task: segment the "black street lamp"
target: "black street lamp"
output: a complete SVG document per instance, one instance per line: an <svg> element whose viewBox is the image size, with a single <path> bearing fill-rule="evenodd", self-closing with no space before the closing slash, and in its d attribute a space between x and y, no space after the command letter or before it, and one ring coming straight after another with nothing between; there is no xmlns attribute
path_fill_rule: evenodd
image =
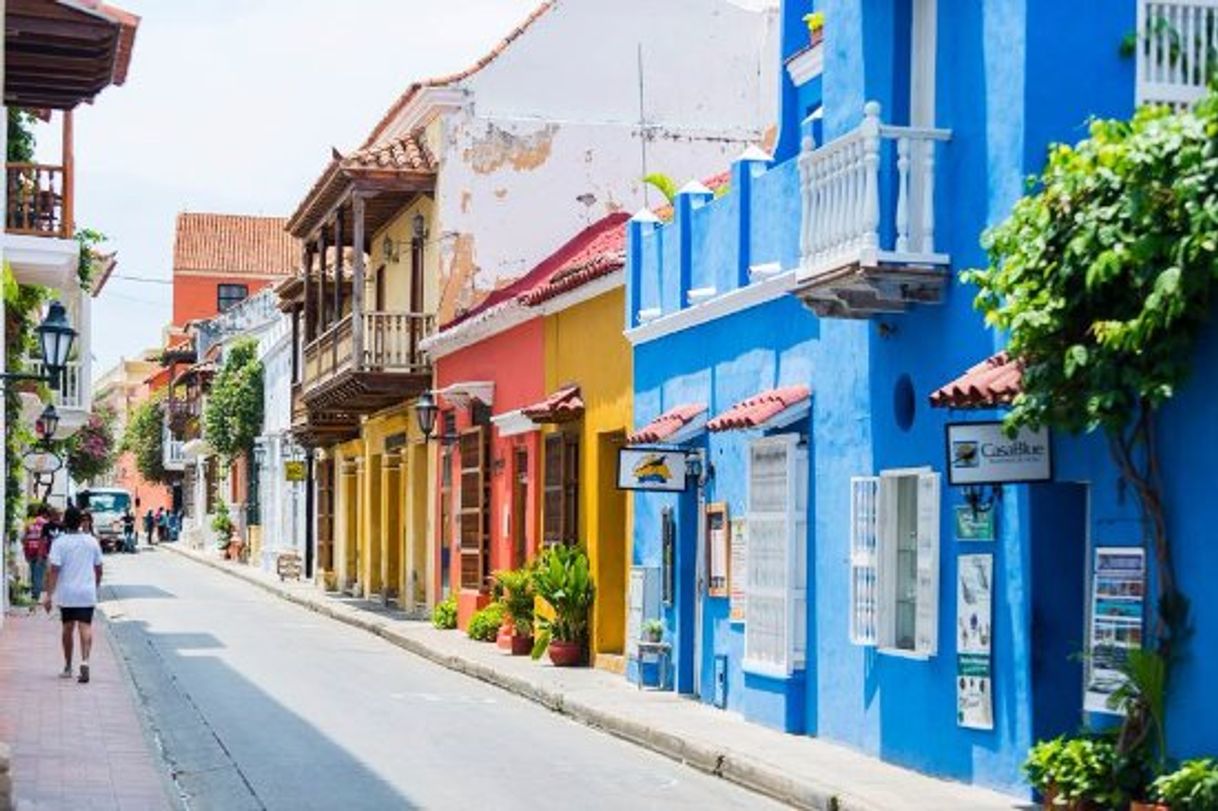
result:
<svg viewBox="0 0 1218 811"><path fill-rule="evenodd" d="M434 429L439 410L433 394L430 390L425 390L419 396L415 405L416 418L420 430L425 440L429 439Z"/></svg>
<svg viewBox="0 0 1218 811"><path fill-rule="evenodd" d="M35 428L36 434L48 443L52 440L57 430L60 418L53 404L48 403L40 415L35 422Z"/></svg>
<svg viewBox="0 0 1218 811"><path fill-rule="evenodd" d="M54 389L59 389L77 333L68 322L66 310L58 300L51 302L46 316L35 330L42 356L42 362L46 372L42 376L25 373L2 373L0 380L9 381L27 381L44 382Z"/></svg>

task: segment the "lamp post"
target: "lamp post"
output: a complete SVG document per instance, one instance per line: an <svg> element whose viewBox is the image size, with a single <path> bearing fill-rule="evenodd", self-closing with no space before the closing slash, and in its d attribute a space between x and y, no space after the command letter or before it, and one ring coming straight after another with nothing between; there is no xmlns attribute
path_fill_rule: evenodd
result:
<svg viewBox="0 0 1218 811"><path fill-rule="evenodd" d="M42 362L46 372L42 375L23 373L3 373L0 377L0 381L23 381L46 382L52 389L59 390L77 332L68 323L66 308L57 300L50 303L47 314L34 331L41 351Z"/></svg>
<svg viewBox="0 0 1218 811"><path fill-rule="evenodd" d="M49 445L57 430L60 418L53 404L48 403L40 415L35 422L35 430L37 435Z"/></svg>
<svg viewBox="0 0 1218 811"><path fill-rule="evenodd" d="M416 419L420 430L425 440L429 439L434 429L438 412L438 408L433 393L429 390L425 390L417 399L415 406Z"/></svg>

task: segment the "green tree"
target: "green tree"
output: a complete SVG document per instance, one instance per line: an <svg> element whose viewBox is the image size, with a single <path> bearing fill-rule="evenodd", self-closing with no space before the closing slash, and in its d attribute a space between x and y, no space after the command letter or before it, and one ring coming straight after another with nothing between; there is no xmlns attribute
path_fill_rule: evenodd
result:
<svg viewBox="0 0 1218 811"><path fill-rule="evenodd" d="M7 111L7 162L28 163L34 160L36 141L33 127L36 119L31 113L19 108L9 107Z"/></svg>
<svg viewBox="0 0 1218 811"><path fill-rule="evenodd" d="M207 399L203 415L204 435L210 445L229 463L252 448L255 439L261 431L263 416L263 367L257 356L257 344L252 340L246 339L234 343L226 350L224 364L213 383Z"/></svg>
<svg viewBox="0 0 1218 811"><path fill-rule="evenodd" d="M1209 318L1218 268L1218 99L1212 94L1192 111L1175 114L1164 108L1143 108L1129 121L1094 121L1088 138L1073 146L1052 146L1045 169L1008 219L984 235L990 266L964 273L964 279L980 287L975 303L991 326L1008 334L1008 351L1023 365L1023 386L1006 419L1009 428L1046 425L1076 433L1103 431L1120 474L1134 489L1155 557L1159 604L1152 644L1167 664L1173 662L1188 631L1188 602L1176 584L1156 435L1163 428L1160 410L1187 378L1199 331Z"/></svg>
<svg viewBox="0 0 1218 811"><path fill-rule="evenodd" d="M170 478L164 466L163 448L164 436L164 410L163 393L159 392L137 405L132 411L124 433L121 450L132 453L136 468L142 478L152 483L167 484Z"/></svg>

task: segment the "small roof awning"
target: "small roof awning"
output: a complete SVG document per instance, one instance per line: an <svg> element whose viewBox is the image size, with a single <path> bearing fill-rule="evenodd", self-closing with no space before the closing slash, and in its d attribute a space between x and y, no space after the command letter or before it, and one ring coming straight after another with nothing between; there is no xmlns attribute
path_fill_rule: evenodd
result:
<svg viewBox="0 0 1218 811"><path fill-rule="evenodd" d="M627 443L633 445L666 442L678 443L704 428L706 423L707 404L702 403L681 404L663 413L627 437Z"/></svg>
<svg viewBox="0 0 1218 811"><path fill-rule="evenodd" d="M736 404L707 423L707 429L713 432L783 427L792 423L806 414L810 406L811 389L801 384L773 389L763 392Z"/></svg>
<svg viewBox="0 0 1218 811"><path fill-rule="evenodd" d="M989 408L1010 404L1021 390L1022 366L1004 351L994 355L969 368L964 374L932 393L930 397L931 406L947 408Z"/></svg>
<svg viewBox="0 0 1218 811"><path fill-rule="evenodd" d="M509 437L531 432L538 430L540 426L524 414L520 408L491 416L491 421L501 437Z"/></svg>
<svg viewBox="0 0 1218 811"><path fill-rule="evenodd" d="M434 395L438 398L443 398L452 405L459 408L466 407L473 401L477 401L489 406L493 403L494 381L460 381L435 391Z"/></svg>
<svg viewBox="0 0 1218 811"><path fill-rule="evenodd" d="M561 388L551 394L543 401L520 409L521 413L526 417L536 423L563 423L573 421L582 417L585 409L585 405L578 386L570 385Z"/></svg>

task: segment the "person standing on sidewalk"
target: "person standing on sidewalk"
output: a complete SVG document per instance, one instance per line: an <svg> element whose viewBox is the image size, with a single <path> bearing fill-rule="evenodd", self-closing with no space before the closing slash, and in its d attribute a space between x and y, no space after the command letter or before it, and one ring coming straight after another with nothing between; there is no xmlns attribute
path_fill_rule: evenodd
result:
<svg viewBox="0 0 1218 811"><path fill-rule="evenodd" d="M48 523L49 509L43 505L34 510L32 509L33 514L25 529L22 545L24 555L29 566L30 576L30 594L35 606L40 601L50 543L49 538L44 536L44 529ZM31 612L35 609L31 605Z"/></svg>
<svg viewBox="0 0 1218 811"><path fill-rule="evenodd" d="M92 621L103 569L102 551L96 538L81 531L82 512L77 507L68 507L63 517L64 533L55 539L50 551L47 590L43 597L43 605L49 614L53 600L59 604L62 626L62 642L65 664L61 678L72 677L73 637L74 630L80 637L81 661L78 681L83 684L89 682L89 657L92 645Z"/></svg>
<svg viewBox="0 0 1218 811"><path fill-rule="evenodd" d="M150 547L153 543L153 530L155 521L153 512L151 508L149 508L143 518L143 526L147 539L147 543Z"/></svg>

